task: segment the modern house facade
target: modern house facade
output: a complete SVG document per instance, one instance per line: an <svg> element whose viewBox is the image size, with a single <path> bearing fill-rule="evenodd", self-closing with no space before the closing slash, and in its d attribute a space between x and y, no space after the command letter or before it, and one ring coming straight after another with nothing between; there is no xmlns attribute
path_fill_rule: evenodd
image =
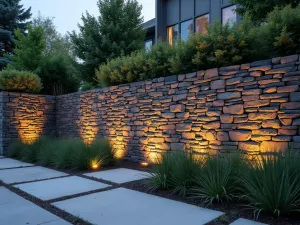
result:
<svg viewBox="0 0 300 225"><path fill-rule="evenodd" d="M155 43L160 39L169 42L169 44L174 44L179 39L186 40L190 34L197 32L205 33L207 26L217 20L221 21L223 24L237 22L242 18L235 13L236 5L232 5L229 0L156 0L156 18L144 24L144 28L147 29L147 37L144 44L148 47Z"/></svg>

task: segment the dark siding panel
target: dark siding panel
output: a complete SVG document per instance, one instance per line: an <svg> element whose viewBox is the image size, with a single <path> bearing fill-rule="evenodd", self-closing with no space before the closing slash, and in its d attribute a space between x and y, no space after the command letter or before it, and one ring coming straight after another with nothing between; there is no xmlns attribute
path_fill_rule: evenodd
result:
<svg viewBox="0 0 300 225"><path fill-rule="evenodd" d="M181 21L182 21L193 18L194 16L194 0L181 0Z"/></svg>
<svg viewBox="0 0 300 225"><path fill-rule="evenodd" d="M195 0L196 4L196 16L197 16L209 13L210 9L210 0Z"/></svg>
<svg viewBox="0 0 300 225"><path fill-rule="evenodd" d="M211 0L210 13L211 18L210 21L212 23L217 20L221 21L221 0Z"/></svg>
<svg viewBox="0 0 300 225"><path fill-rule="evenodd" d="M229 1L231 0L223 0L220 2L222 2L221 6L224 7L226 7L231 5L233 4Z"/></svg>
<svg viewBox="0 0 300 225"><path fill-rule="evenodd" d="M166 18L167 26L168 26L176 24L179 22L179 0L168 0L167 3L167 20Z"/></svg>

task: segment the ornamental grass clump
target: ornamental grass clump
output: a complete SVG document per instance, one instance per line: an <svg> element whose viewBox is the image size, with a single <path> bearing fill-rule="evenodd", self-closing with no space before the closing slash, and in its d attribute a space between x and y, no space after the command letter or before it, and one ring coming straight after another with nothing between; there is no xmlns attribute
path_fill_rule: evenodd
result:
<svg viewBox="0 0 300 225"><path fill-rule="evenodd" d="M7 153L8 157L16 158L27 162L39 164L43 166L49 166L54 167L60 169L69 169L82 170L97 169L102 166L106 166L110 165L114 163L114 153L109 144L107 140L103 139L97 140L91 145L86 145L82 140L78 139L61 139L47 138L43 137L31 144L27 144L17 141L11 144Z"/></svg>
<svg viewBox="0 0 300 225"><path fill-rule="evenodd" d="M170 182L173 171L173 167L174 157L172 154L165 154L157 165L155 165L153 173L149 173L149 178L147 181L147 183L149 187L149 191L163 190L167 190L171 187Z"/></svg>
<svg viewBox="0 0 300 225"><path fill-rule="evenodd" d="M239 181L241 186L240 189L243 194L241 195L241 199L248 202L248 207L253 210L256 218L262 213L270 213L277 217L278 217L284 214L295 212L300 212L300 176L299 155L292 153L287 153L283 158L281 154L273 154L269 156L259 157L260 159L247 164L243 172L239 177Z"/></svg>
<svg viewBox="0 0 300 225"><path fill-rule="evenodd" d="M192 155L186 153L180 152L173 156L172 173L170 178L169 185L173 193L183 197L187 196L190 189L193 186L194 182L193 178L199 173L199 162L193 159Z"/></svg>
<svg viewBox="0 0 300 225"><path fill-rule="evenodd" d="M191 188L190 193L191 198L199 199L205 203L205 204L210 205L215 202L222 203L222 202L232 200L235 196L237 190L238 182L238 173L241 166L241 159L239 155L230 155L228 156L209 156L203 164L194 178L194 186Z"/></svg>

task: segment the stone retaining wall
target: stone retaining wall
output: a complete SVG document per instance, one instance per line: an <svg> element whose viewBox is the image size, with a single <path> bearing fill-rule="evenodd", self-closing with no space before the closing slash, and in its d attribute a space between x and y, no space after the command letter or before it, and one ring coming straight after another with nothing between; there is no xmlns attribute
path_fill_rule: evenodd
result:
<svg viewBox="0 0 300 225"><path fill-rule="evenodd" d="M109 137L118 157L125 157L133 161L155 161L161 152L186 150L201 154L216 154L220 152L231 152L239 150L251 155L274 151L284 151L290 144L291 148L300 149L300 69L299 54L287 57L277 58L246 64L214 69L188 74L155 79L151 81L146 81L122 85L80 93L69 94L57 97L56 109L57 135L61 137L80 137L90 144L97 137Z"/></svg>
<svg viewBox="0 0 300 225"><path fill-rule="evenodd" d="M54 96L47 96L26 94L2 92L0 94L0 127L1 125L0 134L0 155L4 153L7 149L8 145L18 139L20 139L25 143L31 143L33 142L43 135L56 135L55 104L56 101Z"/></svg>

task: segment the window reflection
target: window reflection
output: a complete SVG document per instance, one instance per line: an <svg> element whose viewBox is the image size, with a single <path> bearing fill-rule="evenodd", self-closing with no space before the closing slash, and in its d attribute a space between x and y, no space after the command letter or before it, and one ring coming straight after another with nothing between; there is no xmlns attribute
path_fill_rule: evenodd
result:
<svg viewBox="0 0 300 225"><path fill-rule="evenodd" d="M202 34L206 34L207 33L207 29L209 24L209 14L208 14L201 16L197 18L196 19L196 32L198 32Z"/></svg>
<svg viewBox="0 0 300 225"><path fill-rule="evenodd" d="M236 15L235 8L236 10L236 5L233 5L222 9L222 24L224 25L228 22L231 27L234 23L235 23L237 18Z"/></svg>
<svg viewBox="0 0 300 225"><path fill-rule="evenodd" d="M175 25L167 28L167 33L168 43L171 45L175 44L177 41L179 32L179 28L178 24Z"/></svg>
<svg viewBox="0 0 300 225"><path fill-rule="evenodd" d="M193 20L187 20L189 21L182 22L181 25L181 40L186 41L190 35L191 34L193 33Z"/></svg>
<svg viewBox="0 0 300 225"><path fill-rule="evenodd" d="M153 44L153 40L151 38L150 40L146 40L144 43L146 51L149 51L151 48Z"/></svg>

